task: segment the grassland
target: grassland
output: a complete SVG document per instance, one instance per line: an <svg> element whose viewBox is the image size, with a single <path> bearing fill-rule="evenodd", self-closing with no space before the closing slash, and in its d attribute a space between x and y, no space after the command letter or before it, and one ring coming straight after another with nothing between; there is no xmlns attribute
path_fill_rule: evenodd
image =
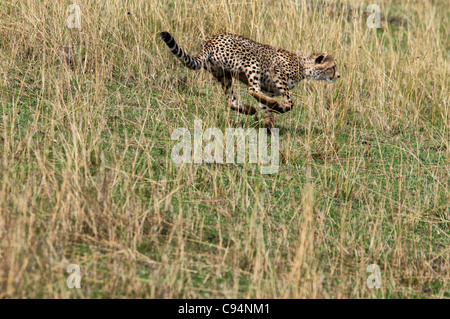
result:
<svg viewBox="0 0 450 319"><path fill-rule="evenodd" d="M333 1L227 1L223 0L169 1L141 0L80 1L81 30L66 27L68 1L3 0L0 4L0 298L376 298L450 298L450 189L449 10L447 1L378 1L382 12L381 29L367 28L365 8L370 3ZM280 168L277 174L261 175L256 164L174 164L170 156L172 147L171 132L178 127L193 129L195 119L202 119L204 128L262 127L261 118L236 114L227 107L220 88L207 72L191 72L178 63L156 35L166 29L188 53L194 54L209 36L227 31L294 51L326 51L335 57L342 78L333 85L304 80L293 92L296 109L276 118L280 133ZM78 264L82 272L81 289L67 289L67 265ZM368 265L377 263L381 270L381 289L369 289L366 284ZM235 90L245 102L253 103L244 86L235 84Z"/></svg>

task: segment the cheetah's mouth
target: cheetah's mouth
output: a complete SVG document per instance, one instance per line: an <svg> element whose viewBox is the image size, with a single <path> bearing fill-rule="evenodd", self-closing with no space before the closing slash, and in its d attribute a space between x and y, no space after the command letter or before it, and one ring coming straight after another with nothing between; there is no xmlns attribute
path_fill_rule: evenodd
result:
<svg viewBox="0 0 450 319"><path fill-rule="evenodd" d="M325 80L330 83L334 83L340 76L338 76L333 79L333 80L328 78L328 79Z"/></svg>

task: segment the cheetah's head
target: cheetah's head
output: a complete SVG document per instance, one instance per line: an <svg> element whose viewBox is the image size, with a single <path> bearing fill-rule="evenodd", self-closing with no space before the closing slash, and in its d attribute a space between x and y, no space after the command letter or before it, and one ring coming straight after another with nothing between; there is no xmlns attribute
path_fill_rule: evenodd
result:
<svg viewBox="0 0 450 319"><path fill-rule="evenodd" d="M307 76L308 77L315 80L325 80L332 83L336 81L340 76L336 70L336 64L332 56L325 53L316 53L310 55L308 64L305 71Z"/></svg>

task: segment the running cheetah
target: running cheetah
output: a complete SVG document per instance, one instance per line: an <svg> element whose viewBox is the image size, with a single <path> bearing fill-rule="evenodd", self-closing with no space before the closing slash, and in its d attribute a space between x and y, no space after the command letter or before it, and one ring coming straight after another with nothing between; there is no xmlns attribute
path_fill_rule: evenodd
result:
<svg viewBox="0 0 450 319"><path fill-rule="evenodd" d="M173 54L187 67L193 70L205 69L210 71L214 77L220 82L229 105L234 110L244 114L256 114L256 109L252 106L240 103L231 90L232 78L238 79L249 86L249 92L259 103L263 113L265 126L269 133L274 126L274 113L284 113L289 111L294 107L290 92L301 79L325 80L329 82L334 82L340 77L336 71L336 64L332 56L325 53L295 53L282 49L256 42L244 37L232 34L221 34L213 37L205 42L200 52L193 58L186 54L176 43L173 37L167 32L161 32L159 36L167 45ZM284 99L284 103L279 102L272 97L281 95Z"/></svg>

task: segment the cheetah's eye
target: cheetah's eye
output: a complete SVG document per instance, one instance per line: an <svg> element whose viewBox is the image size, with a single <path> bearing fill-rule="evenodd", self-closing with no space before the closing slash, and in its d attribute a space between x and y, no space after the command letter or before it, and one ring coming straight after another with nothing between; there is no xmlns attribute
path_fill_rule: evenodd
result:
<svg viewBox="0 0 450 319"><path fill-rule="evenodd" d="M315 60L315 64L319 64L322 63L323 59L324 59L324 55L322 55L318 56Z"/></svg>

